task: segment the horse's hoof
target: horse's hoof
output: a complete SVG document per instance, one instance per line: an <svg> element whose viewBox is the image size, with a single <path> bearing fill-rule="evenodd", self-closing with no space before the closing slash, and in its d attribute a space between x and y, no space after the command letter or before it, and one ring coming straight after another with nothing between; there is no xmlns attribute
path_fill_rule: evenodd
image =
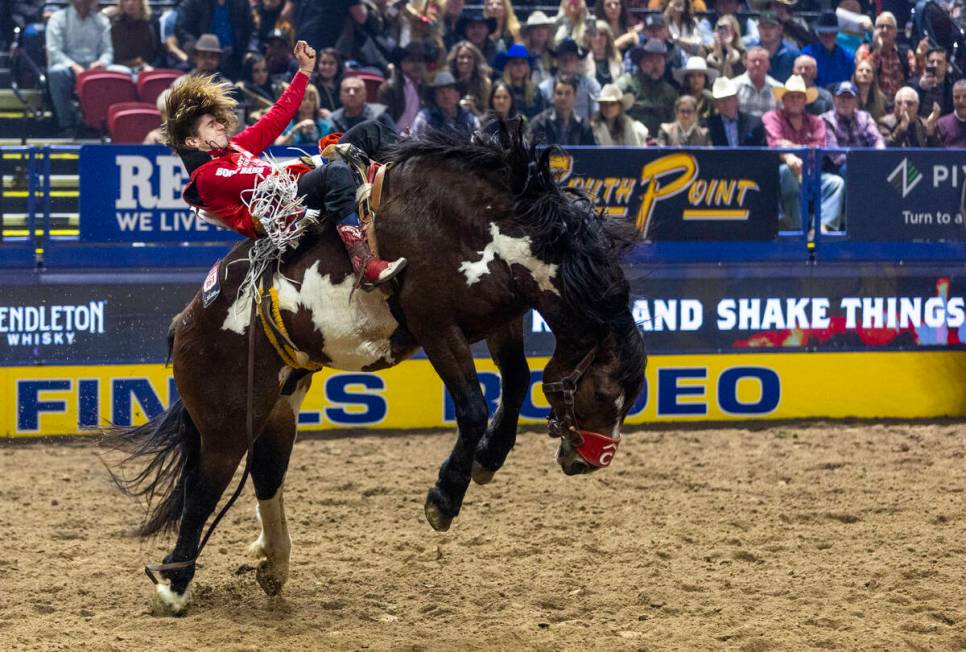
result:
<svg viewBox="0 0 966 652"><path fill-rule="evenodd" d="M277 596L281 591L285 580L276 571L274 564L270 561L266 559L260 562L256 571L256 579L258 583L268 596Z"/></svg>
<svg viewBox="0 0 966 652"><path fill-rule="evenodd" d="M426 500L424 509L426 517L433 529L439 532L443 532L448 530L454 518L446 514L443 509L442 500L438 490L434 488L430 490Z"/></svg>
<svg viewBox="0 0 966 652"><path fill-rule="evenodd" d="M478 462L474 461L472 466L471 475L473 481L480 485L486 485L492 481L496 471L487 469Z"/></svg>
<svg viewBox="0 0 966 652"><path fill-rule="evenodd" d="M190 596L187 589L183 594L179 594L172 590L168 584L156 584L156 592L151 603L151 611L152 615L160 617L180 617L186 615Z"/></svg>

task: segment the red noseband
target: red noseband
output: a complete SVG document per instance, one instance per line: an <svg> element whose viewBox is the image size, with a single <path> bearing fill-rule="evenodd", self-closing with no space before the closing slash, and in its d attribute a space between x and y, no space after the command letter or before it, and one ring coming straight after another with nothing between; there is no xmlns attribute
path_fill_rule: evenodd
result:
<svg viewBox="0 0 966 652"><path fill-rule="evenodd" d="M621 435L614 438L595 432L580 430L579 432L583 440L581 444L574 447L579 456L589 464L597 468L603 468L609 466L622 439Z"/></svg>

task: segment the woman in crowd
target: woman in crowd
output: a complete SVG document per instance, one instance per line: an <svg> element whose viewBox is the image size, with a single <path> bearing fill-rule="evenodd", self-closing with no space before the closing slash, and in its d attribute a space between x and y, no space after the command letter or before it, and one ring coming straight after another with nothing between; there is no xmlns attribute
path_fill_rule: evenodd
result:
<svg viewBox="0 0 966 652"><path fill-rule="evenodd" d="M673 75L681 86L681 94L693 97L696 102L698 118L701 124L705 124L707 120L711 116L714 104L710 88L719 74L716 70L708 68L706 61L700 57L690 57L687 62L686 66L673 71Z"/></svg>
<svg viewBox="0 0 966 652"><path fill-rule="evenodd" d="M615 82L623 72L622 59L619 51L615 44L609 24L602 20L597 20L595 29L588 33L587 42L584 47L590 51L590 59L594 68L586 74L596 77L601 86Z"/></svg>
<svg viewBox="0 0 966 652"><path fill-rule="evenodd" d="M702 38L698 26L699 22L694 13L694 5L691 0L671 0L667 4L664 15L670 37L674 43L690 56L702 56L707 46L712 46L711 42L706 43L702 42Z"/></svg>
<svg viewBox="0 0 966 652"><path fill-rule="evenodd" d="M711 143L708 130L698 124L697 115L697 101L690 95L681 95L674 104L675 122L661 124L657 139L659 146L709 146Z"/></svg>
<svg viewBox="0 0 966 652"><path fill-rule="evenodd" d="M447 67L457 82L457 87L463 102L463 107L478 116L482 114L488 104L491 86L490 75L490 69L479 49L468 41L459 41L451 50L447 60Z"/></svg>
<svg viewBox="0 0 966 652"><path fill-rule="evenodd" d="M496 69L502 72L502 79L513 98L515 109L529 119L540 113L549 106L545 98L533 81L531 73L531 64L535 59L522 44L514 44L507 52L498 54L495 61Z"/></svg>
<svg viewBox="0 0 966 652"><path fill-rule="evenodd" d="M594 14L599 21L605 21L609 28L616 48L621 52L637 43L637 33L641 27L635 27L635 21L633 21L623 0L597 0L594 6Z"/></svg>
<svg viewBox="0 0 966 652"><path fill-rule="evenodd" d="M498 42L498 50L504 50L521 41L520 21L516 15L510 0L486 0L484 6L484 16L495 19L498 26L491 37Z"/></svg>
<svg viewBox="0 0 966 652"><path fill-rule="evenodd" d="M248 53L244 58L242 64L242 78L236 85L242 97L246 124L253 124L267 112L281 95L282 91L280 84L273 83L269 76L267 64L263 56L256 53Z"/></svg>
<svg viewBox="0 0 966 652"><path fill-rule="evenodd" d="M537 86L551 76L554 64L550 39L554 21L541 11L537 10L531 13L526 22L521 29L524 44L531 56L531 74L533 83Z"/></svg>
<svg viewBox="0 0 966 652"><path fill-rule="evenodd" d="M333 112L341 107L340 88L344 73L344 61L340 52L334 48L325 48L318 53L318 62L316 71L312 78L312 83L315 87L320 98L321 116L327 119Z"/></svg>
<svg viewBox="0 0 966 652"><path fill-rule="evenodd" d="M602 89L598 98L599 110L591 117L591 126L596 142L603 146L628 146L639 147L646 146L648 135L648 130L644 125L628 116L625 112L633 105L634 99L631 94L623 94L615 84L607 84Z"/></svg>
<svg viewBox="0 0 966 652"><path fill-rule="evenodd" d="M149 70L161 59L162 49L159 24L152 16L147 0L119 0L116 11L111 19L110 33L113 47L115 64L129 68L132 73Z"/></svg>
<svg viewBox="0 0 966 652"><path fill-rule="evenodd" d="M732 79L744 72L744 47L741 40L738 22L733 15L724 15L717 20L713 37L713 44L710 52L707 56L707 63L726 77Z"/></svg>
<svg viewBox="0 0 966 652"><path fill-rule="evenodd" d="M561 0L555 21L557 26L553 41L554 46L567 38L571 38L579 44L584 42L587 23L588 11L585 0Z"/></svg>
<svg viewBox="0 0 966 652"><path fill-rule="evenodd" d="M513 94L505 81L501 80L497 80L493 84L487 115L483 122L493 118L510 119L517 117L523 117L518 110L515 104Z"/></svg>
<svg viewBox="0 0 966 652"><path fill-rule="evenodd" d="M333 131L331 123L320 116L320 100L318 90L310 83L306 88L298 113L289 126L275 141L275 145L317 146L319 139L325 136Z"/></svg>
<svg viewBox="0 0 966 652"><path fill-rule="evenodd" d="M665 11L669 5L674 0L648 0L646 4L648 9L652 11ZM708 11L707 5L704 0L693 0L692 5L692 11L697 14L701 14Z"/></svg>
<svg viewBox="0 0 966 652"><path fill-rule="evenodd" d="M873 64L869 59L858 61L852 80L859 92L858 97L858 109L869 112L874 120L878 120L888 113L888 104L886 96L880 89L876 78Z"/></svg>

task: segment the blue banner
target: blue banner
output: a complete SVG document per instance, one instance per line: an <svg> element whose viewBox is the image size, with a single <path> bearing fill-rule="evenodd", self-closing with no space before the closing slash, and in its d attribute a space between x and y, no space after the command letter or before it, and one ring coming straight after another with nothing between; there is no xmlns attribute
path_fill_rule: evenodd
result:
<svg viewBox="0 0 966 652"><path fill-rule="evenodd" d="M966 156L962 150L918 149L898 149L894 150L862 150L849 152L847 162L847 231L851 240L946 241L966 240L966 233L961 212L961 194L966 183Z"/></svg>

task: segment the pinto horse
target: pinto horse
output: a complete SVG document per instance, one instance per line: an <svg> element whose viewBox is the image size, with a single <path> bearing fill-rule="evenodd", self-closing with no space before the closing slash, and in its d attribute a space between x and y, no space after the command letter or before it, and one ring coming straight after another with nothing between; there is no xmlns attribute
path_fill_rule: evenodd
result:
<svg viewBox="0 0 966 652"><path fill-rule="evenodd" d="M396 365L421 347L454 399L459 437L425 500L425 514L434 530L446 530L459 512L471 479L485 485L502 466L515 442L520 409L531 381L523 343L523 315L537 309L555 334L556 348L544 371L544 389L551 407L550 434L561 437L556 459L566 474L581 474L611 463L625 416L643 388L645 357L642 339L629 309L629 287L618 261L635 240L632 229L603 218L585 197L555 184L548 155L526 145L519 126L500 125L498 131L467 144L439 134L395 146L376 226L382 255L392 260L403 255L410 261L394 294L355 292L351 263L330 228L304 240L273 276L283 322L296 348L295 358L342 370L376 370ZM221 263L221 294L206 308L200 291L172 323L172 360L180 399L145 425L112 431L106 442L148 462L141 472L128 479L114 477L127 493L148 498L152 508L138 532L142 537L177 529L177 544L165 558L156 587L161 608L176 615L186 608L202 531L250 444L245 438L247 418L255 438L248 462L255 489L261 532L251 551L261 558L256 577L267 594L278 594L288 577L290 544L281 491L295 438L300 406L311 382L311 373L284 364L258 323L251 325L250 296L242 284L250 241L236 246ZM491 422L476 372L470 344L485 340L503 378L502 398ZM241 390L248 363L253 365L253 396Z"/></svg>

